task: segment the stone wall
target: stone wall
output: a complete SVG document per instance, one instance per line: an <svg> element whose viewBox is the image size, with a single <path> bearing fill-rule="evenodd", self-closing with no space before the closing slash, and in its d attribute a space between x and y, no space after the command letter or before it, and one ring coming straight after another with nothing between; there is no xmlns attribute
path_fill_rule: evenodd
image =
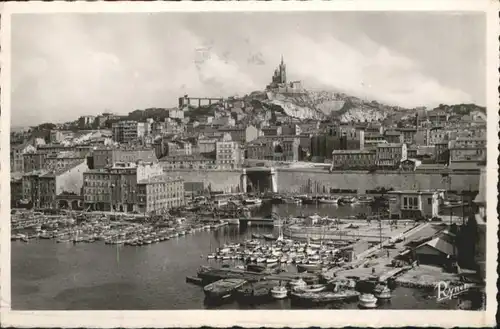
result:
<svg viewBox="0 0 500 329"><path fill-rule="evenodd" d="M442 189L458 191L468 190L477 191L479 188L479 173L452 173L449 180L440 173L420 173L416 172L390 173L343 172L336 172L330 173L319 170L314 171L278 169L278 191L286 193L311 193L327 191L331 189L346 189L357 190L359 194L363 194L368 190L373 190L378 187L393 188L396 190L409 189Z"/></svg>
<svg viewBox="0 0 500 329"><path fill-rule="evenodd" d="M357 190L359 194L364 194L368 190L373 190L380 187L392 188L396 190L409 189L441 189L459 191L469 190L478 191L480 172L460 173L452 173L449 180L440 173L434 172L425 173L415 172L404 172L400 173L394 172L381 173L353 172L335 172L331 173L321 170L295 169L277 169L277 178L278 192L289 193L315 193L316 188L319 194L334 189ZM167 175L181 177L187 182L202 182L205 188L211 186L211 191L221 191L228 193L241 192L241 170L183 170L167 171ZM270 178L265 172L253 173L248 172L248 181L256 186L260 185L259 189L270 184ZM259 184L256 180L262 180Z"/></svg>
<svg viewBox="0 0 500 329"><path fill-rule="evenodd" d="M225 193L235 193L240 191L240 184L241 170L178 170L172 171L167 171L166 175L173 177L179 177L183 178L185 182L201 182L204 184L204 188L210 187L212 191L221 191Z"/></svg>

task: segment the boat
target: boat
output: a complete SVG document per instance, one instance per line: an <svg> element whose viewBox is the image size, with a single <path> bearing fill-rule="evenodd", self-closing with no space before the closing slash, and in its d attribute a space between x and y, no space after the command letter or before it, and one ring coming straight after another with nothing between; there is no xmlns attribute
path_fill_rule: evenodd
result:
<svg viewBox="0 0 500 329"><path fill-rule="evenodd" d="M347 196L348 197L343 197L338 200L338 203L341 204L352 204L357 202L357 199L355 197L351 197Z"/></svg>
<svg viewBox="0 0 500 329"><path fill-rule="evenodd" d="M361 203L370 203L374 201L374 198L369 196L359 196L358 198L358 202Z"/></svg>
<svg viewBox="0 0 500 329"><path fill-rule="evenodd" d="M391 291L386 285L378 285L374 290L374 295L377 299L386 300L392 298Z"/></svg>
<svg viewBox="0 0 500 329"><path fill-rule="evenodd" d="M301 199L297 199L292 197L286 197L282 199L283 203L288 204L301 204L302 202L302 200Z"/></svg>
<svg viewBox="0 0 500 329"><path fill-rule="evenodd" d="M318 198L318 203L327 204L337 204L339 200L338 198L334 197L323 197L319 199Z"/></svg>
<svg viewBox="0 0 500 329"><path fill-rule="evenodd" d="M317 271L322 269L322 264L320 263L311 262L309 263L305 263L297 264L297 270L300 272L313 271Z"/></svg>
<svg viewBox="0 0 500 329"><path fill-rule="evenodd" d="M273 257L268 258L266 259L266 263L277 263L278 261L278 259Z"/></svg>
<svg viewBox="0 0 500 329"><path fill-rule="evenodd" d="M258 198L248 198L244 200L243 199L243 204L247 205L248 206L255 206L260 205L262 204L262 200Z"/></svg>
<svg viewBox="0 0 500 329"><path fill-rule="evenodd" d="M224 221L228 223L230 225L240 225L240 221L239 218L231 218L227 219L224 219Z"/></svg>
<svg viewBox="0 0 500 329"><path fill-rule="evenodd" d="M377 299L373 294L363 294L359 296L359 306L362 308L374 308L376 307Z"/></svg>
<svg viewBox="0 0 500 329"><path fill-rule="evenodd" d="M305 302L320 303L326 303L338 301L346 300L358 297L360 293L354 290L342 290L344 291L334 292L323 291L321 292L301 292L295 291L291 293L291 297L294 299Z"/></svg>
<svg viewBox="0 0 500 329"><path fill-rule="evenodd" d="M265 240L272 241L276 240L276 239L273 234L264 234L263 237Z"/></svg>
<svg viewBox="0 0 500 329"><path fill-rule="evenodd" d="M268 268L266 266L257 264L248 264L247 267L247 271L259 273L264 271Z"/></svg>
<svg viewBox="0 0 500 329"><path fill-rule="evenodd" d="M252 238L257 239L261 239L262 237L262 235L261 234L253 233L252 234Z"/></svg>
<svg viewBox="0 0 500 329"><path fill-rule="evenodd" d="M326 289L326 285L320 284L315 284L311 285L303 286L298 286L293 288L293 291L298 292L311 293L315 293L323 291Z"/></svg>
<svg viewBox="0 0 500 329"><path fill-rule="evenodd" d="M307 286L307 283L303 280L300 278L298 279L296 279L289 282L289 284L292 289L292 290L297 287L303 287Z"/></svg>
<svg viewBox="0 0 500 329"><path fill-rule="evenodd" d="M208 285L204 287L204 293L207 298L220 299L225 299L231 296L234 291L245 284L247 280L239 279L222 279Z"/></svg>
<svg viewBox="0 0 500 329"><path fill-rule="evenodd" d="M272 288L270 292L272 297L275 299L283 299L287 297L288 295L288 291L286 288L286 287L280 285Z"/></svg>
<svg viewBox="0 0 500 329"><path fill-rule="evenodd" d="M308 196L304 196L302 197L301 198L302 204L316 204L318 200L312 197Z"/></svg>

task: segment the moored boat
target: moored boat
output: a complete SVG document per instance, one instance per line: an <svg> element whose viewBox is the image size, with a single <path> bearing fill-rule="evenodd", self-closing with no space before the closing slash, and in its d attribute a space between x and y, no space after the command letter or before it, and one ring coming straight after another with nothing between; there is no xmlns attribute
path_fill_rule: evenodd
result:
<svg viewBox="0 0 500 329"><path fill-rule="evenodd" d="M374 296L378 299L386 300L391 298L392 297L391 290L385 285L378 285L374 290Z"/></svg>
<svg viewBox="0 0 500 329"><path fill-rule="evenodd" d="M324 291L326 289L326 285L320 284L312 284L314 285L300 286L294 287L293 290L294 292L311 293L315 293Z"/></svg>
<svg viewBox="0 0 500 329"><path fill-rule="evenodd" d="M283 299L287 297L288 295L288 291L286 288L286 287L280 285L272 288L270 292L272 297L275 299Z"/></svg>
<svg viewBox="0 0 500 329"><path fill-rule="evenodd" d="M296 291L291 293L292 298L300 301L316 303L326 303L351 299L359 296L359 292L352 290L342 290L344 291L334 292L323 291L321 292L298 292Z"/></svg>
<svg viewBox="0 0 500 329"><path fill-rule="evenodd" d="M245 284L247 280L239 279L223 279L212 283L204 287L204 292L207 298L221 299L225 299L231 296L234 291Z"/></svg>
<svg viewBox="0 0 500 329"><path fill-rule="evenodd" d="M359 306L362 308L374 308L376 307L377 299L373 294L363 294L359 296Z"/></svg>

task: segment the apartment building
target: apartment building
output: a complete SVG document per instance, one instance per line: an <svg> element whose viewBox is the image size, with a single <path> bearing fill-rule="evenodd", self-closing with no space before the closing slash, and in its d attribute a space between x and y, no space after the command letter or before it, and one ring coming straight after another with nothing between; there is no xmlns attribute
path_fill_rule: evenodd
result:
<svg viewBox="0 0 500 329"><path fill-rule="evenodd" d="M407 148L406 144L402 143L386 143L384 144L378 144L376 151L376 165L381 168L385 168L389 169L398 168L401 161L407 159Z"/></svg>

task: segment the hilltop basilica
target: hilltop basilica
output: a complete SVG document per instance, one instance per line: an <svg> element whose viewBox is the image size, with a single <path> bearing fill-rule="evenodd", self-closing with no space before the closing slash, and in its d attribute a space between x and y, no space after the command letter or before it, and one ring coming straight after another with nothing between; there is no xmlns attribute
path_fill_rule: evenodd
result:
<svg viewBox="0 0 500 329"><path fill-rule="evenodd" d="M300 81L294 81L287 83L286 72L286 64L285 64L282 55L280 65L275 69L274 74L272 78L272 82L266 87L267 92L268 91L285 94L301 94L305 93L305 92Z"/></svg>

